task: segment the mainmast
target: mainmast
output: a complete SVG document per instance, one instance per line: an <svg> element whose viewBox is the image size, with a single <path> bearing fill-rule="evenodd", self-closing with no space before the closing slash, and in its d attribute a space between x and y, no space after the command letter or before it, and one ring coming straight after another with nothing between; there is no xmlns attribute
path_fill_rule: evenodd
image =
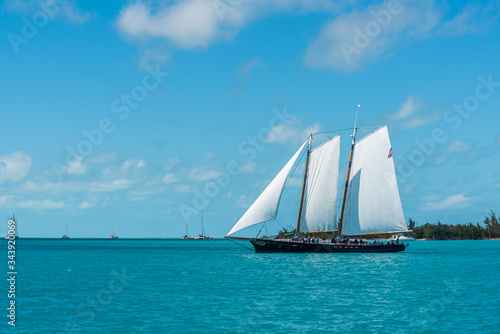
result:
<svg viewBox="0 0 500 334"><path fill-rule="evenodd" d="M308 147L307 154L305 170L304 175L303 186L300 204L299 214L298 219L296 231L296 238L299 238L300 229L300 225L302 213L306 186L307 176L308 170L309 160L311 149L312 133L309 137Z"/></svg>
<svg viewBox="0 0 500 334"><path fill-rule="evenodd" d="M201 236L204 236L203 219L203 212L201 212Z"/></svg>
<svg viewBox="0 0 500 334"><path fill-rule="evenodd" d="M342 234L342 228L344 212L348 187L351 168L352 162L353 152L354 150L356 133L358 129L356 125L358 112L361 107L359 103L358 103L355 120L354 125L353 134L350 136L354 139L352 139L351 149L348 167L346 179L345 188L342 206L341 213L341 215L338 227L338 235L341 236Z"/></svg>

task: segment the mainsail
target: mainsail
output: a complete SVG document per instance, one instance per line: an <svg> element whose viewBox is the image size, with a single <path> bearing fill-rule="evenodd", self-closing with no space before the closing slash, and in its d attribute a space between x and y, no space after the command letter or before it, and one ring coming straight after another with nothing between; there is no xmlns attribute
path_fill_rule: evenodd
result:
<svg viewBox="0 0 500 334"><path fill-rule="evenodd" d="M288 176L291 172L292 168L307 142L307 140L299 149L267 187L240 219L227 234L228 236L242 229L261 223L276 219L277 210L283 189Z"/></svg>
<svg viewBox="0 0 500 334"><path fill-rule="evenodd" d="M340 135L337 136L327 141L313 150L310 155L310 159L307 183L305 220L301 221L300 232L329 231L335 229L336 213L337 185L339 164L340 142Z"/></svg>
<svg viewBox="0 0 500 334"><path fill-rule="evenodd" d="M342 224L342 235L359 235L371 233L408 231L401 204L395 173L387 127L385 126L356 142L353 157L346 202L346 212Z"/></svg>

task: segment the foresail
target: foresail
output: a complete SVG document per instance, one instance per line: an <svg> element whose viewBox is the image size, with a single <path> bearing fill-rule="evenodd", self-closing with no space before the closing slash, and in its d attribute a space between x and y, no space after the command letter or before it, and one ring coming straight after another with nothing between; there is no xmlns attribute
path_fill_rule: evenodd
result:
<svg viewBox="0 0 500 334"><path fill-rule="evenodd" d="M356 143L353 158L346 202L346 210L342 230L342 235L359 235L367 233L406 231L407 227L401 203L396 179L391 147L387 127L384 126Z"/></svg>
<svg viewBox="0 0 500 334"><path fill-rule="evenodd" d="M278 174L267 187L251 206L227 234L228 236L238 231L251 226L254 225L276 219L276 215L278 210L278 206L285 183L290 172L300 154L303 150L307 142L305 142Z"/></svg>
<svg viewBox="0 0 500 334"><path fill-rule="evenodd" d="M306 210L305 219L301 226L301 232L324 231L330 231L334 229L336 225L336 204L340 146L340 134L313 150L310 155L309 171L307 181Z"/></svg>

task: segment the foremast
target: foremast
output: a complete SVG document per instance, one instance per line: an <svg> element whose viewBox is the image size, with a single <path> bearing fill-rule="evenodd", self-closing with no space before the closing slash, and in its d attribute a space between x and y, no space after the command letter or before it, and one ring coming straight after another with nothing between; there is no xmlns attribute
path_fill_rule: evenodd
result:
<svg viewBox="0 0 500 334"><path fill-rule="evenodd" d="M358 112L361 107L359 103L358 103L354 125L353 132L354 133L350 136L354 139L352 139L351 149L348 167L345 185L344 195L342 204L341 215L338 227L338 236L342 236L342 227L345 207L346 199L348 188L350 174L351 170L353 154L354 150L355 144L356 133L358 129L356 125Z"/></svg>
<svg viewBox="0 0 500 334"><path fill-rule="evenodd" d="M296 234L295 235L297 239L299 238L300 228L301 219L302 215L304 200L307 181L308 170L310 157L311 149L311 143L313 134L310 134L308 144L306 163L304 175L302 192L301 197L299 212L296 230Z"/></svg>

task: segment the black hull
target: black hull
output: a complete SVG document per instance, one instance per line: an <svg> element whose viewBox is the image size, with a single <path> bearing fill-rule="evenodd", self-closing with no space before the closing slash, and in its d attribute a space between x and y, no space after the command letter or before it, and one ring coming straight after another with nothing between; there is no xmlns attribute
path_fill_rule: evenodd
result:
<svg viewBox="0 0 500 334"><path fill-rule="evenodd" d="M379 245L367 244L341 244L321 243L323 244L281 240L265 239L254 239L249 241L253 244L256 253L274 253L278 252L285 253L307 253L311 252L318 253L387 253L404 251L406 247L403 243L395 244L383 244Z"/></svg>

